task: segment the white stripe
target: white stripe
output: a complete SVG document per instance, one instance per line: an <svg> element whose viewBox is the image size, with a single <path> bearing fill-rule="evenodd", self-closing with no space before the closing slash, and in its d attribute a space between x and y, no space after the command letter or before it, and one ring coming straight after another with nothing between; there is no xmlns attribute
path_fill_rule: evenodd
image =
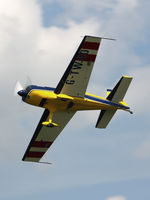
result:
<svg viewBox="0 0 150 200"><path fill-rule="evenodd" d="M93 42L100 43L101 42L101 38L95 37L87 36L85 40L87 42Z"/></svg>

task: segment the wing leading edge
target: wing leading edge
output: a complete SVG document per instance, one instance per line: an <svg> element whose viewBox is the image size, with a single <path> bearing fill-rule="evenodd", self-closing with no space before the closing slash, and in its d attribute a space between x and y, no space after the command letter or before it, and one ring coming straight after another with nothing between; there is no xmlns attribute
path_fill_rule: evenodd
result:
<svg viewBox="0 0 150 200"><path fill-rule="evenodd" d="M61 93L72 96L79 97L84 97L87 87L89 80L93 67L97 54L100 45L101 39L99 37L85 36L82 41L74 56L65 72L57 86L54 92L58 94Z"/></svg>
<svg viewBox="0 0 150 200"><path fill-rule="evenodd" d="M54 121L57 121L59 125L59 127L50 128L42 125L42 122L46 121L48 117L50 112L46 109L43 114L36 129L32 138L24 155L22 160L24 161L39 162L39 161L43 156L63 129L76 112L74 111L56 111L53 116Z"/></svg>

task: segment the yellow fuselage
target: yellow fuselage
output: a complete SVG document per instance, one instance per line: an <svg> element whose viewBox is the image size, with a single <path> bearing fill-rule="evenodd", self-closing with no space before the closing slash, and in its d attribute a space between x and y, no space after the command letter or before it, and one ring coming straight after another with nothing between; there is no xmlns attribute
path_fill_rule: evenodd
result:
<svg viewBox="0 0 150 200"><path fill-rule="evenodd" d="M120 102L116 104L109 101L105 98L104 98L87 93L86 93L84 98L74 97L62 94L56 94L52 91L44 90L38 90L34 89L36 90L32 90L28 93L28 97L25 100L26 103L36 106L45 108L51 110L67 110L65 109L72 110L97 110L118 109L116 108L122 109L126 109L122 107L127 106L123 104L125 103Z"/></svg>

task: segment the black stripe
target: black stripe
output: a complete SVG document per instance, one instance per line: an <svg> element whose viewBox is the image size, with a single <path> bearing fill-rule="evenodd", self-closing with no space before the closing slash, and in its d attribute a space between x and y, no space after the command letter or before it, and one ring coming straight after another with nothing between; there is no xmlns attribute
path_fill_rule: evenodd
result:
<svg viewBox="0 0 150 200"><path fill-rule="evenodd" d="M33 141L34 142L38 135L40 131L43 126L42 127L42 122L46 121L47 118L49 114L49 110L45 109L45 110L40 120L36 129L30 142L24 155L22 159L24 161L26 157L27 154L32 146Z"/></svg>
<svg viewBox="0 0 150 200"><path fill-rule="evenodd" d="M123 78L123 76L116 85L108 96L107 99L111 101L113 98L121 82Z"/></svg>
<svg viewBox="0 0 150 200"><path fill-rule="evenodd" d="M82 46L82 45L84 42L87 36L85 36L82 41L75 54L66 70L58 84L54 92L57 94L59 94L61 91L65 83L70 72L75 61Z"/></svg>
<svg viewBox="0 0 150 200"><path fill-rule="evenodd" d="M35 89L38 90L45 90L54 91L56 89L52 87L45 87L34 85L30 85L29 87L29 91L28 92L31 90Z"/></svg>
<svg viewBox="0 0 150 200"><path fill-rule="evenodd" d="M43 107L47 100L46 98L42 98L42 99L39 105L41 107Z"/></svg>

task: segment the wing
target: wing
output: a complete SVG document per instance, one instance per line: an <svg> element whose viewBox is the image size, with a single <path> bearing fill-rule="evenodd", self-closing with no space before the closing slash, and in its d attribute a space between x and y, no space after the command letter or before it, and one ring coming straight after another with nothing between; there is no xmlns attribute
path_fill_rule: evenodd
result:
<svg viewBox="0 0 150 200"><path fill-rule="evenodd" d="M55 127L51 128L43 126L42 123L42 122L46 121L49 115L49 111L46 109L43 114L37 127L32 138L26 151L22 160L25 161L39 162L40 158L41 159L48 149L52 144L56 138L60 133L75 113L75 111L56 111L53 116L53 120L57 122L59 125L59 127Z"/></svg>
<svg viewBox="0 0 150 200"><path fill-rule="evenodd" d="M101 38L89 36L85 36L80 45L74 56L64 74L57 86L54 92L58 94L61 93L72 96L80 97L84 97L87 87L89 80L93 67L96 57L100 45L101 39Z"/></svg>

